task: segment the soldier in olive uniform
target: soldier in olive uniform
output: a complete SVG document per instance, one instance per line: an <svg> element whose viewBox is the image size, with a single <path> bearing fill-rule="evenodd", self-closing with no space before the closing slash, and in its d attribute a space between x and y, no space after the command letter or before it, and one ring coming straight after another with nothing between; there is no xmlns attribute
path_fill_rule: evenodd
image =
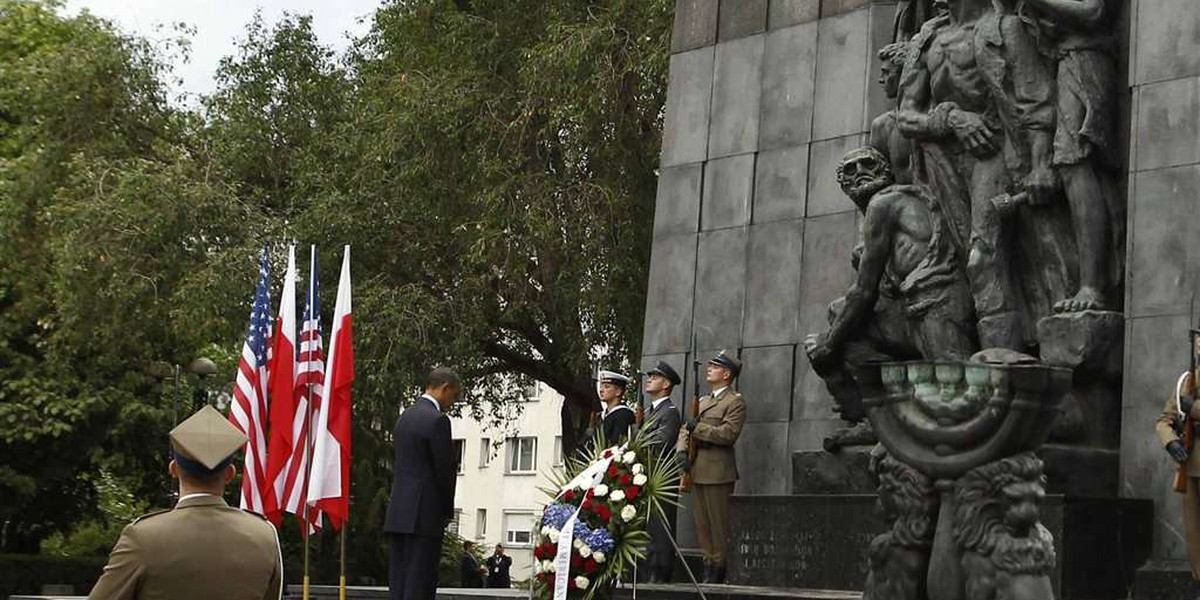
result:
<svg viewBox="0 0 1200 600"><path fill-rule="evenodd" d="M87 597L91 600L279 600L282 589L281 553L275 528L262 516L228 506L221 495L235 475L232 456L246 443L247 437L211 406L207 406L176 427L170 435L174 459L169 464L169 473L179 480L179 500L174 508L145 515L124 529L98 582Z"/></svg>
<svg viewBox="0 0 1200 600"><path fill-rule="evenodd" d="M693 488L693 508L697 537L705 558L705 583L721 583L725 581L726 568L725 563L729 529L729 503L738 474L733 446L740 435L746 416L746 403L741 394L733 390L732 386L742 367L741 362L736 358L721 352L707 363L706 378L713 391L700 399L698 415L687 414L676 445L677 457L691 473ZM694 464L689 464L687 450L690 438L695 438L697 450Z"/></svg>

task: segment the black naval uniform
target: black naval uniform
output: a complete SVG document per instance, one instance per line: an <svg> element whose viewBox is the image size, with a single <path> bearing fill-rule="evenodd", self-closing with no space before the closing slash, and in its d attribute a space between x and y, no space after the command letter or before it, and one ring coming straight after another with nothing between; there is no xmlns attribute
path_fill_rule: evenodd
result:
<svg viewBox="0 0 1200 600"><path fill-rule="evenodd" d="M606 409L603 413L601 428L607 446L619 445L628 439L632 427L636 421L636 416L633 410L623 404L618 404Z"/></svg>
<svg viewBox="0 0 1200 600"><path fill-rule="evenodd" d="M652 515L649 527L651 538L648 549L647 560L652 580L667 582L671 580L675 554L672 542L675 530L677 506L669 502L663 504L663 509L666 514L666 523L656 515ZM661 460L667 460L671 458L681 425L681 415L668 395L657 402L645 415L645 435L649 436L649 450Z"/></svg>

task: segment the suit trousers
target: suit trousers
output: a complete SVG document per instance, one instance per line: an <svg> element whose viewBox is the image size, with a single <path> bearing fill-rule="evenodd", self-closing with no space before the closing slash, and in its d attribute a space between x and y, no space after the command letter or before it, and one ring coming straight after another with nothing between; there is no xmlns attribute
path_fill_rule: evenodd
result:
<svg viewBox="0 0 1200 600"><path fill-rule="evenodd" d="M1200 478L1189 475L1185 492L1182 496L1182 510L1189 561L1193 578L1200 579Z"/></svg>
<svg viewBox="0 0 1200 600"><path fill-rule="evenodd" d="M647 565L653 573L666 578L670 577L675 558L675 550L672 541L675 534L677 506L673 504L664 503L663 510L666 514L667 519L664 523L662 518L656 514L652 515L649 526L650 538L647 555Z"/></svg>
<svg viewBox="0 0 1200 600"><path fill-rule="evenodd" d="M434 600L436 591L442 536L426 536L407 534L388 533L389 551L389 588L390 600Z"/></svg>
<svg viewBox="0 0 1200 600"><path fill-rule="evenodd" d="M724 566L729 532L729 503L735 484L731 482L720 484L693 484L696 535L706 562L713 563L718 566Z"/></svg>

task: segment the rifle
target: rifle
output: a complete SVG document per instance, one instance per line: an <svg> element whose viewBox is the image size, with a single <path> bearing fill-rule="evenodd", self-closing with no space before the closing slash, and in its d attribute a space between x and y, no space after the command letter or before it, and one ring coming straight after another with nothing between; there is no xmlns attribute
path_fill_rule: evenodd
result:
<svg viewBox="0 0 1200 600"><path fill-rule="evenodd" d="M643 424L645 416L645 396L643 384L643 373L639 371L637 374L638 398L638 402L636 412L636 423L639 433Z"/></svg>
<svg viewBox="0 0 1200 600"><path fill-rule="evenodd" d="M1183 411L1180 401L1184 394L1195 397L1196 393L1197 360L1196 347L1197 335L1200 331L1191 328L1189 335L1189 344L1190 366L1187 376L1190 377L1190 386L1186 384L1185 379L1181 378L1177 384L1175 393L1176 397L1177 409L1179 413L1182 442L1189 457L1195 445L1195 424L1189 413ZM1186 461L1178 466L1173 483L1173 490L1179 493L1186 493L1188 474L1188 465Z"/></svg>
<svg viewBox="0 0 1200 600"><path fill-rule="evenodd" d="M699 369L700 361L694 359L692 365L693 369L693 390L692 417L698 419L699 415L700 399ZM698 447L694 435L689 434L688 439L687 450L688 462L694 469L694 463L698 454ZM691 470L684 472L681 478L680 487L680 491L685 492L690 492L693 484Z"/></svg>

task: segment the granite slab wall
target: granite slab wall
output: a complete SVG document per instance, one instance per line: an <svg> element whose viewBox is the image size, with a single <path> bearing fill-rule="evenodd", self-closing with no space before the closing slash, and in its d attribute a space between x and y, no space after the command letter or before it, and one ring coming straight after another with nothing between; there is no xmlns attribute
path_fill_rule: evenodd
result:
<svg viewBox="0 0 1200 600"><path fill-rule="evenodd" d="M740 388L750 404L748 423L736 450L741 479L738 494L775 495L792 492L792 452L820 449L823 437L839 425L822 382L809 374L801 345L806 334L826 329L827 305L849 285L849 263L858 225L857 213L835 184L834 167L844 152L864 143L871 116L883 108L882 94L877 93L878 48L889 43L895 3L864 0L677 0L643 344L644 362L676 359L679 372L687 371L686 396L691 397L690 362L694 343L701 358L720 348L740 354L746 365ZM680 519L680 536L685 546L693 542L690 519Z"/></svg>
<svg viewBox="0 0 1200 600"><path fill-rule="evenodd" d="M1200 287L1200 219L1195 218L1200 208L1200 4L1192 0L1130 0L1127 91L1131 99L1127 118L1130 125L1128 172L1128 217L1125 374L1122 403L1120 492L1127 498L1151 498L1155 504L1153 553L1160 563L1186 557L1179 496L1171 491L1172 467L1154 433L1154 424L1179 374L1188 367L1188 327L1197 324L1197 292Z"/></svg>

